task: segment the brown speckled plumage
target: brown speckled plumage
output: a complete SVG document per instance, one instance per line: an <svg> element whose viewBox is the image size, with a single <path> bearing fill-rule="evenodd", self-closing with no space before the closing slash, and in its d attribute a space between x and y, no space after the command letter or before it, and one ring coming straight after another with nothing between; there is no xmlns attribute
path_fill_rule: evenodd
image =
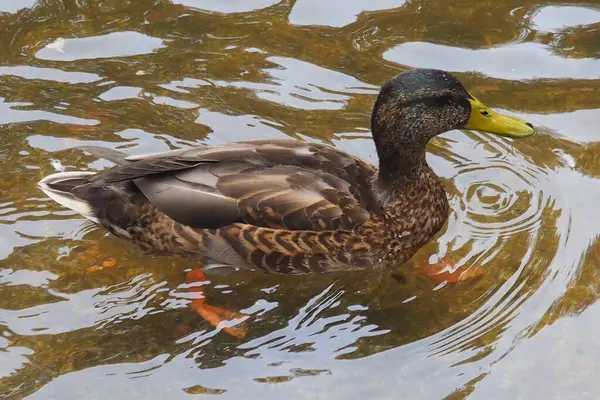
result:
<svg viewBox="0 0 600 400"><path fill-rule="evenodd" d="M148 251L211 259L231 265L295 274L374 267L405 262L442 227L448 216L448 205L444 188L425 160L426 144L435 135L465 125L471 112L466 90L450 74L432 70L415 70L396 76L384 86L375 104L372 119L373 136L380 161L380 170L331 146L290 140L265 140L238 142L220 146L204 146L151 155L127 157L114 151L91 148L85 149L118 163L115 167L93 175L72 176L46 180L43 188L48 194L62 195L83 203L89 215L116 235L131 241Z"/></svg>

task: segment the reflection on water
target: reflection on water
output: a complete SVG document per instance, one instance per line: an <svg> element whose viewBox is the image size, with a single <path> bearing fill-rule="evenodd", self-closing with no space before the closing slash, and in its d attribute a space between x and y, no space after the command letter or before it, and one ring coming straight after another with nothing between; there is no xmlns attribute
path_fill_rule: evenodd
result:
<svg viewBox="0 0 600 400"><path fill-rule="evenodd" d="M171 3L183 5L190 9L192 9L222 13L239 13L262 9L275 4L279 1L275 0L232 0L225 2L217 0L175 0Z"/></svg>
<svg viewBox="0 0 600 400"><path fill-rule="evenodd" d="M25 7L31 7L36 4L36 0L4 0L0 6L0 12L4 12L8 13L15 12Z"/></svg>
<svg viewBox="0 0 600 400"><path fill-rule="evenodd" d="M150 53L165 46L162 40L144 35L137 32L115 32L104 35L84 38L65 39L61 38L57 39L38 51L35 55L36 58L44 60L63 61L72 61L86 59L96 59L103 58L124 57ZM118 42L118 46L114 45Z"/></svg>
<svg viewBox="0 0 600 400"><path fill-rule="evenodd" d="M598 137L600 74L600 8L591 3L464 2L367 0L316 2L174 0L126 2L121 1L13 0L0 2L0 162L4 172L0 180L0 392L4 398L185 398L204 393L228 398L353 399L422 398L599 398L595 369L600 312L598 294L600 167ZM453 212L444 231L405 267L406 283L398 283L385 271L286 277L219 268L208 271L210 282L202 282L212 304L249 313L248 336L240 340L212 327L187 307L194 297L184 273L195 266L186 260L147 256L43 196L35 182L55 170L103 169L111 164L70 148L81 145L101 145L135 154L205 143L213 144L252 138L290 138L329 142L370 162L377 163L369 131L370 110L379 85L400 70L417 66L444 68L456 73L469 89L489 105L530 120L541 129L532 139L515 142L481 133L452 131L432 141L428 160L445 183ZM485 272L480 278L454 284L430 280L414 271L440 259L463 269L476 268Z"/></svg>
<svg viewBox="0 0 600 400"><path fill-rule="evenodd" d="M453 48L438 44L419 42L406 42L384 53L384 58L389 60L407 65L424 68L438 68L463 72L476 71L496 78L505 79L566 78L576 77L583 79L594 79L600 77L600 60L594 59L584 59L564 58L555 54L545 46L535 43L528 42L499 47L477 49Z"/></svg>
<svg viewBox="0 0 600 400"><path fill-rule="evenodd" d="M319 25L335 27L342 27L351 23L357 20L359 14L366 11L370 11L392 9L400 6L405 3L405 0L385 0L355 1L349 2L341 0L324 1L312 0L301 0L296 1L289 15L289 22L296 25Z"/></svg>

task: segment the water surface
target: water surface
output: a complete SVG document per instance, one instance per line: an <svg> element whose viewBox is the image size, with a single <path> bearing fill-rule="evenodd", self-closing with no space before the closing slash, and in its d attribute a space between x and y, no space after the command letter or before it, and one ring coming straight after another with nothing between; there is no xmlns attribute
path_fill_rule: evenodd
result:
<svg viewBox="0 0 600 400"><path fill-rule="evenodd" d="M598 269L600 254L600 158L600 5L590 2L351 0L340 1L90 0L5 0L0 3L0 344L0 392L3 398L62 399L99 398L348 399L432 399L599 398L598 371L600 324ZM191 295L184 273L197 265L191 260L148 256L45 197L36 187L37 180L57 170L99 170L111 164L70 148L85 144L102 145L135 154L205 143L215 144L254 138L289 138L330 143L376 164L369 128L370 112L378 87L394 74L413 67L437 67L454 72L474 94L490 106L527 119L540 127L537 136L520 142L469 131L451 131L432 141L428 159L447 187L452 213L442 232L405 267L406 284L393 280L387 271L288 277L224 269L211 270L205 288L211 304L249 313L247 336L241 340L213 327L188 308ZM417 269L442 259L462 270L483 270L483 276L459 283L439 282L417 273Z"/></svg>

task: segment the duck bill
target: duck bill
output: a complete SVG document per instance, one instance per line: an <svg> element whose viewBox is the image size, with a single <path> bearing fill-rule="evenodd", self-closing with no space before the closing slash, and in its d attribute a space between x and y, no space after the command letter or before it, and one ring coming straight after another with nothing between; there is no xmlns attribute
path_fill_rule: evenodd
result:
<svg viewBox="0 0 600 400"><path fill-rule="evenodd" d="M532 124L522 119L515 117L502 114L490 109L477 99L473 97L468 100L471 104L471 113L468 121L464 128L492 133L501 136L516 138L523 138L528 137L534 134L535 130Z"/></svg>

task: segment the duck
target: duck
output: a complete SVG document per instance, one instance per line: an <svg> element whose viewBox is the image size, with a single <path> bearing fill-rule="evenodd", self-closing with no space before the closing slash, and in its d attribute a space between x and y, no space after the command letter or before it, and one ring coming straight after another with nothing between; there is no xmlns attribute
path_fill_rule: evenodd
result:
<svg viewBox="0 0 600 400"><path fill-rule="evenodd" d="M449 217L449 204L444 186L426 160L427 143L436 136L454 129L476 130L511 138L526 138L536 133L533 125L527 121L492 110L468 92L452 73L435 69L413 69L397 74L381 87L371 114L371 129L380 168L328 144L295 140L247 140L218 145L203 145L150 154L130 155L108 148L82 145L79 149L110 161L116 165L100 172L83 171L59 172L43 178L38 185L46 195L61 205L73 210L118 236L153 254L176 256L275 273L298 274L344 271L402 265L435 236Z"/></svg>

